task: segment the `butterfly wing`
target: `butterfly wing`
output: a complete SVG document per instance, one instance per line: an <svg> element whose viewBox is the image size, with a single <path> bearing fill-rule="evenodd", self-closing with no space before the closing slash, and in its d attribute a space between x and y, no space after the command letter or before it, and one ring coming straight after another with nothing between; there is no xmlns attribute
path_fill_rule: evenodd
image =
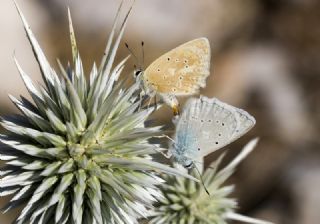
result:
<svg viewBox="0 0 320 224"><path fill-rule="evenodd" d="M187 103L176 128L176 140L178 145L181 144L185 149L184 156L191 158L203 157L221 148L239 138L251 129L255 123L255 119L245 111L222 102L215 98L210 99L203 96L198 99L190 99ZM192 130L193 136L188 140L184 140L183 145L178 135L185 135L187 139L190 135L182 134ZM193 142L189 146L186 144Z"/></svg>
<svg viewBox="0 0 320 224"><path fill-rule="evenodd" d="M205 38L200 38L188 42L168 52L157 59L147 68L143 74L143 77L145 85L159 93L165 94L184 95L189 95L197 93L200 87L205 87L206 83L205 81L210 73L210 48L209 41Z"/></svg>
<svg viewBox="0 0 320 224"><path fill-rule="evenodd" d="M171 148L171 153L174 157L175 161L185 166L191 158L194 159L196 155L197 157L197 152L193 150L198 147L198 141L196 132L192 128L193 124L190 122L182 122L184 123L179 122L179 126L176 131L174 148Z"/></svg>

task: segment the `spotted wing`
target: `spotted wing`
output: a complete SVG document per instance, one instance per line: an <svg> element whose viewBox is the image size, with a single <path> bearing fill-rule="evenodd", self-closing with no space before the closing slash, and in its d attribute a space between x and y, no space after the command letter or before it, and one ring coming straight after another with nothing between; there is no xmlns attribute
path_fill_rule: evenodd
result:
<svg viewBox="0 0 320 224"><path fill-rule="evenodd" d="M192 149L186 145L185 156L192 158L203 157L223 147L237 139L249 131L255 124L255 119L245 111L222 102L215 98L210 99L203 96L198 99L190 99L187 103L179 121L177 125L176 134L176 139L179 143L179 134L187 131L184 129L192 130L193 135L191 140L186 140L185 143L193 142Z"/></svg>
<svg viewBox="0 0 320 224"><path fill-rule="evenodd" d="M145 85L159 93L168 93L176 95L189 95L197 93L200 87L205 87L206 83L206 79L210 73L210 48L209 41L205 38L200 38L188 42L168 52L157 59L145 70L143 77Z"/></svg>

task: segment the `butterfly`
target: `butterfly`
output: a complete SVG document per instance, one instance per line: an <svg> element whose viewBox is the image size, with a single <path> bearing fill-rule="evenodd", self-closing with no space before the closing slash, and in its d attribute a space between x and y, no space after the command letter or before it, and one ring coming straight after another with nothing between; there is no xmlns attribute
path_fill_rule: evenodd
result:
<svg viewBox="0 0 320 224"><path fill-rule="evenodd" d="M203 157L223 147L239 138L250 130L255 124L255 118L245 111L227 104L215 98L209 98L202 96L199 98L192 98L188 100L178 121L177 121L175 134L172 145L169 152L174 161L182 165L188 169L192 168L196 159Z"/></svg>
<svg viewBox="0 0 320 224"><path fill-rule="evenodd" d="M179 103L176 96L183 96L197 94L201 86L203 89L206 85L206 79L210 73L210 47L208 39L204 38L198 38L183 44L175 48L161 56L148 66L146 70L136 70L134 74L137 83L139 83L145 94L151 97L159 96L164 102L172 108L175 115L179 115Z"/></svg>

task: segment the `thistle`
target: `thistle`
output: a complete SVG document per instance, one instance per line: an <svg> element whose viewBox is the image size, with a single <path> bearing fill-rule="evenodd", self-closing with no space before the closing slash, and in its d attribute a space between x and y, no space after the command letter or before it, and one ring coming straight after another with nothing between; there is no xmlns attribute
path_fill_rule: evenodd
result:
<svg viewBox="0 0 320 224"><path fill-rule="evenodd" d="M151 219L150 224L181 223L186 223L191 224L195 223L200 224L226 224L230 220L234 220L256 224L272 224L268 222L248 217L235 213L235 209L237 208L237 203L235 199L229 197L235 186L223 186L223 184L234 172L236 167L254 148L257 142L257 138L248 143L237 157L225 167L220 170L218 168L224 156L224 154L215 161L211 163L209 167L202 175L203 183L194 182L182 177L176 177L165 175L166 183L161 186L164 197L157 202L154 210L150 213ZM176 167L183 172L187 172L181 167ZM206 187L210 195L206 194Z"/></svg>
<svg viewBox="0 0 320 224"><path fill-rule="evenodd" d="M69 21L73 60L73 66L69 65L65 69L59 61L60 71L56 72L49 64L26 20L17 6L27 35L40 68L43 80L45 85L37 87L23 70L15 58L18 70L33 100L33 103L22 96L20 100L10 95L11 99L21 112L21 114L3 117L0 123L8 132L0 136L0 159L7 163L1 169L0 192L1 196L14 194L12 198L2 211L6 212L18 206L24 206L15 223L99 223L136 223L139 218L145 216L147 211L161 194L157 186L163 182L158 173L181 175L196 180L187 174L182 174L174 168L152 161L151 155L155 153L155 145L148 142L150 138L161 135L163 131L160 126L145 126L146 122L154 107L139 109L139 87L137 83L127 87L127 82L118 80L128 56L117 65L113 66L115 55L125 28L130 9L116 36L116 29L119 19L120 5L100 66L93 65L88 83L85 78L69 12Z"/></svg>

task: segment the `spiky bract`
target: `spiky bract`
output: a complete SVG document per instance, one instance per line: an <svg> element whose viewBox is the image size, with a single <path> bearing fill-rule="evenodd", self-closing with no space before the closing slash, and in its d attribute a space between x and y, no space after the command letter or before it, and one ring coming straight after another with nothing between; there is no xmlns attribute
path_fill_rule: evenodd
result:
<svg viewBox="0 0 320 224"><path fill-rule="evenodd" d="M15 194L3 211L7 211L21 205L26 204L15 223L74 223L79 224L106 223L137 223L137 219L146 215L147 209L152 207L152 203L161 195L157 185L164 181L155 174L159 172L178 174L177 170L151 160L155 145L149 143L147 139L162 134L161 127L146 127L145 122L154 108L139 109L139 87L136 83L127 88L125 81L118 81L119 76L122 71L127 57L117 65L113 66L114 59L127 21L128 13L116 37L115 31L118 20L119 10L100 67L93 66L90 76L90 82L86 81L76 43L70 18L70 29L74 68L68 65L66 70L60 63L60 78L47 60L24 17L17 6L28 37L39 65L45 86L36 87L28 76L16 62L20 74L34 102L32 102L23 97L19 100L11 96L11 99L23 114L3 117L1 124L8 132L0 137L1 144L0 153L0 159L6 161L6 165L1 168L0 190L2 196Z"/></svg>
<svg viewBox="0 0 320 224"><path fill-rule="evenodd" d="M271 223L236 214L234 211L237 206L236 200L229 197L235 187L231 186L224 186L223 184L233 173L236 167L254 148L258 140L256 139L247 144L247 145L237 157L228 165L219 171L218 167L222 160L223 156L222 154L217 160L210 164L209 168L202 174L203 182L202 184L187 179L182 177L165 176L166 183L161 186L164 197L157 203L151 214L151 224L164 224L168 223L173 224L226 224L230 219L234 219L250 223L261 224ZM177 169L181 169L181 172L186 172L180 165ZM194 175L198 174L195 169L193 171ZM206 192L205 186L210 194L209 196Z"/></svg>

